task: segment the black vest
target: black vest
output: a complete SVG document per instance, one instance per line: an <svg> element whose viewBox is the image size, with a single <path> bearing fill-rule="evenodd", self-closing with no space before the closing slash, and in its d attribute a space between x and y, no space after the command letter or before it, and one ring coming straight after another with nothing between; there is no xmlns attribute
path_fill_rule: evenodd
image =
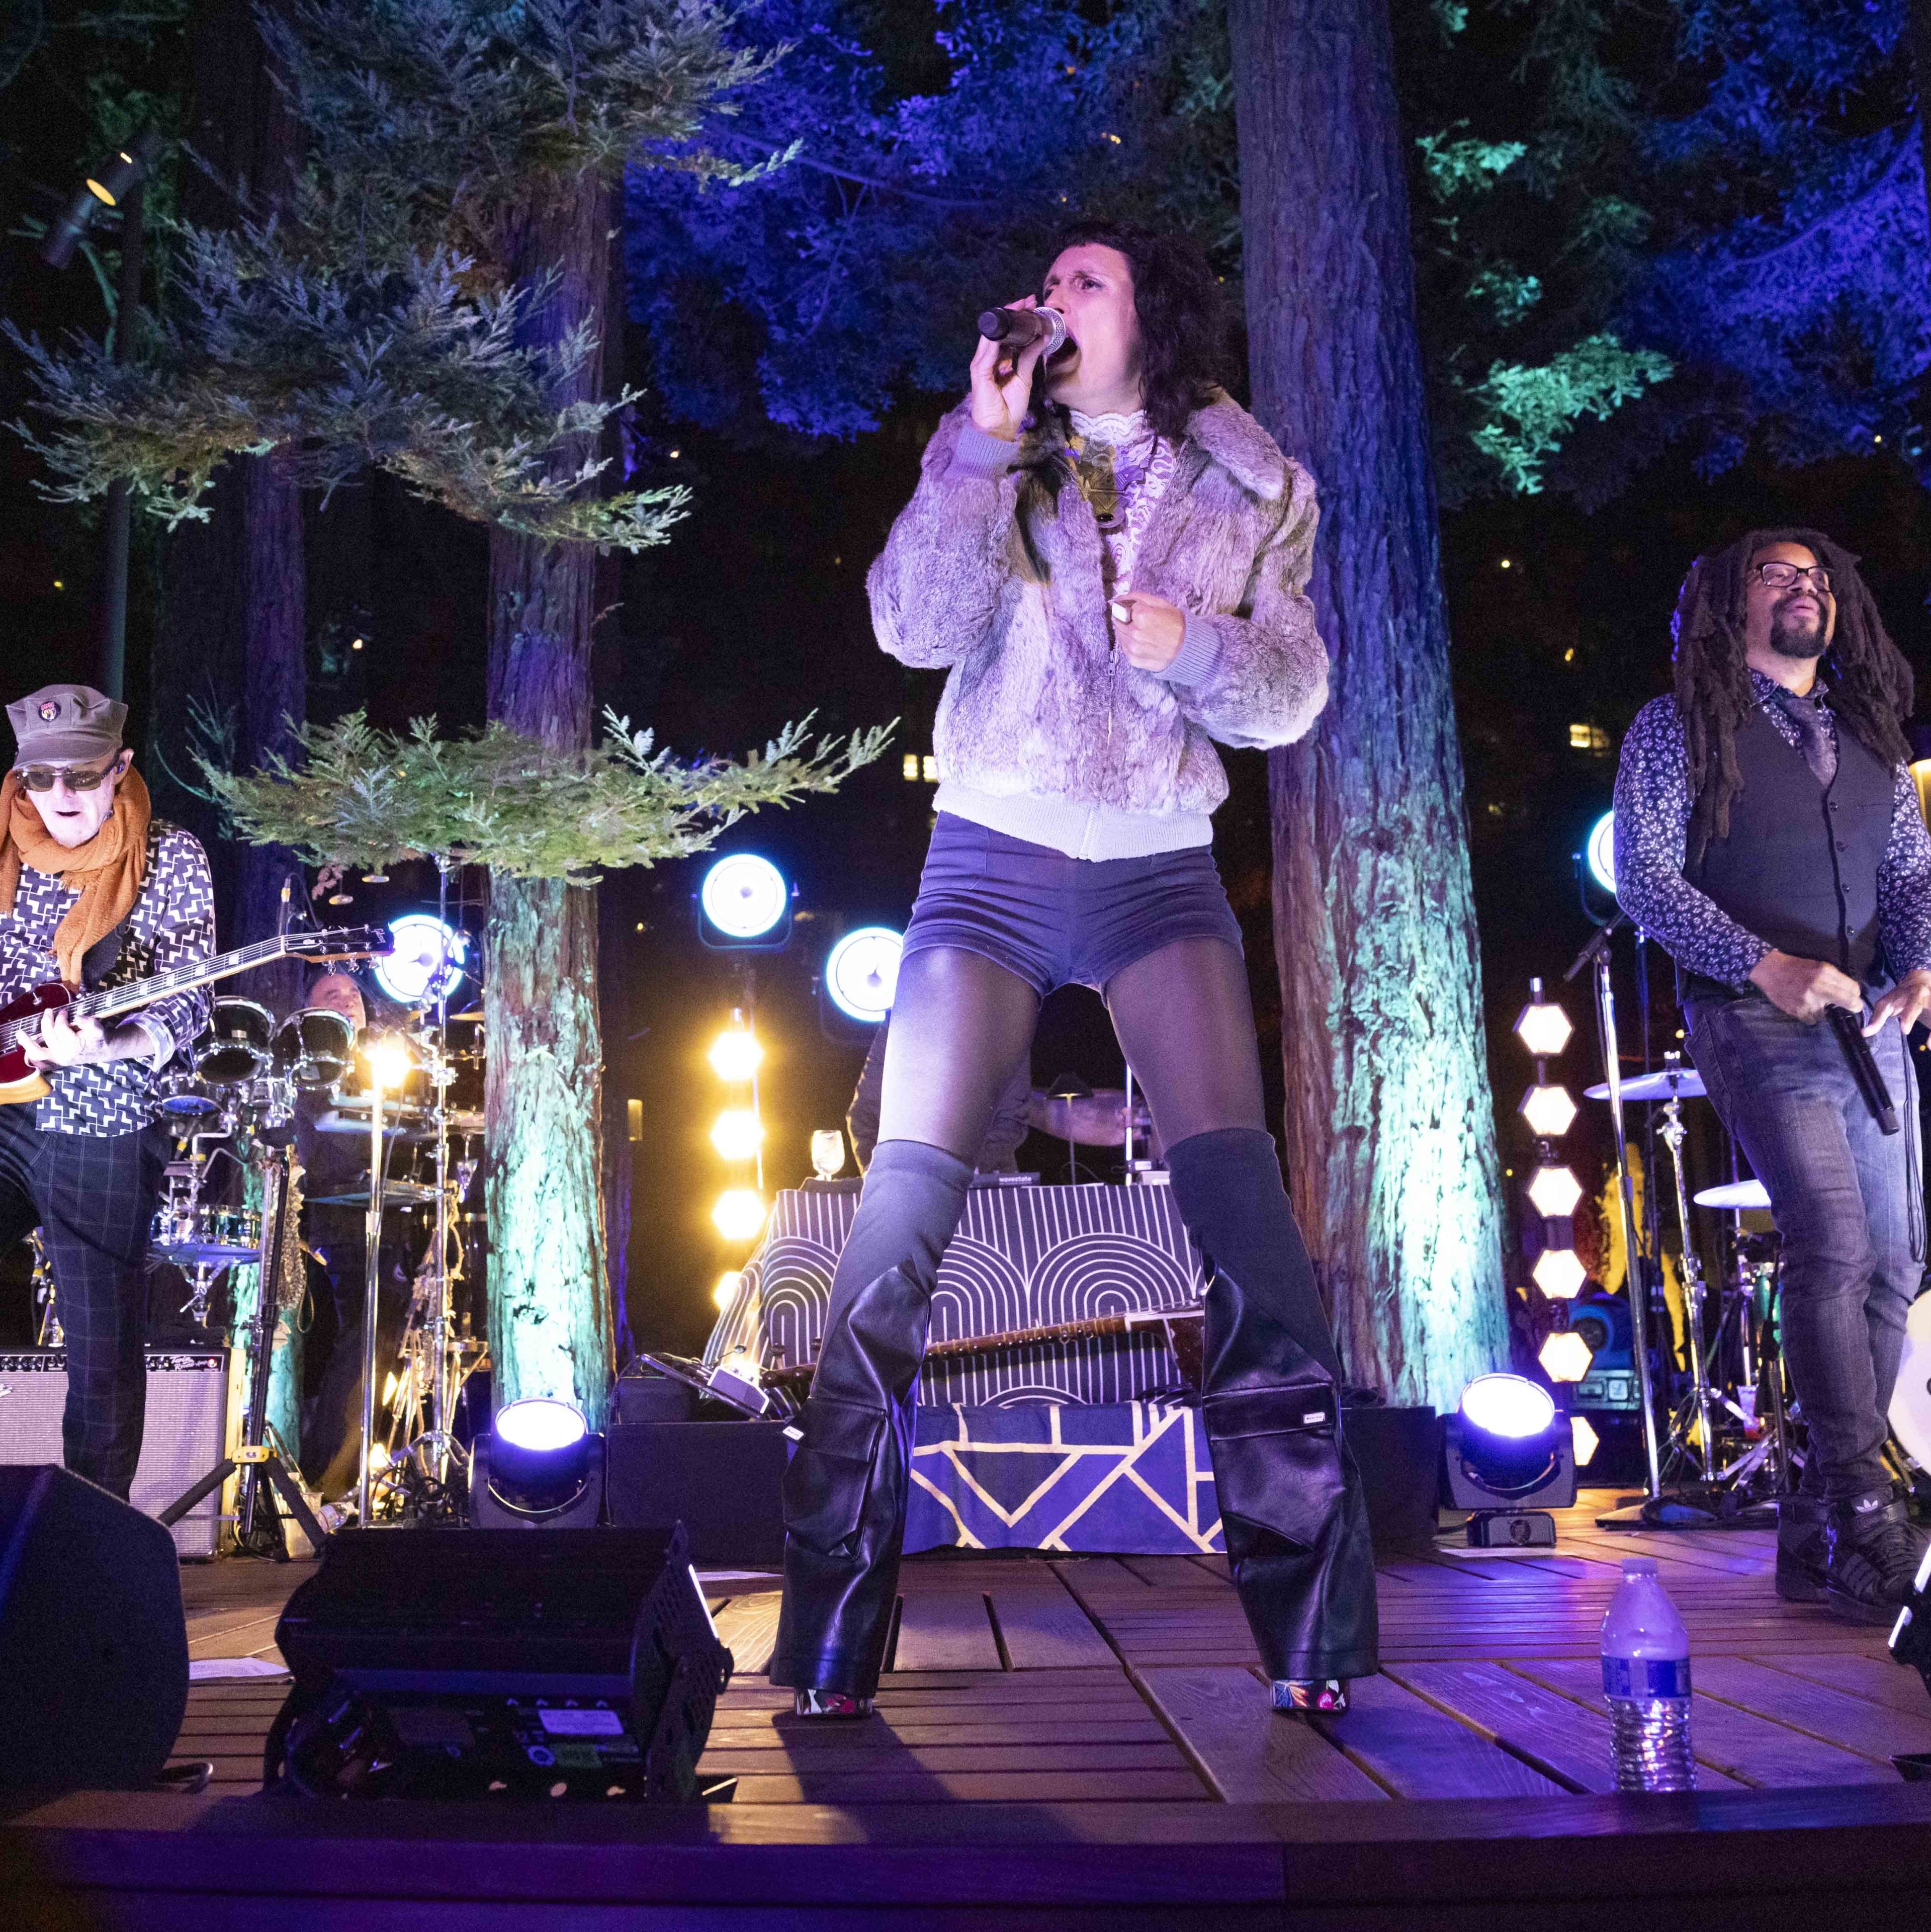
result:
<svg viewBox="0 0 1931 1932"><path fill-rule="evenodd" d="M1714 838L1686 866L1684 877L1741 926L1782 952L1837 965L1867 987L1888 983L1881 954L1877 895L1879 873L1888 842L1894 804L1894 773L1837 720L1837 766L1829 788L1821 787L1800 750L1791 746L1758 706L1740 724L1735 743L1743 788L1731 798L1728 836ZM1692 974L1685 990L1690 997L1733 998L1735 991ZM1693 811L1688 848L1692 856L1709 820L1707 788Z"/></svg>

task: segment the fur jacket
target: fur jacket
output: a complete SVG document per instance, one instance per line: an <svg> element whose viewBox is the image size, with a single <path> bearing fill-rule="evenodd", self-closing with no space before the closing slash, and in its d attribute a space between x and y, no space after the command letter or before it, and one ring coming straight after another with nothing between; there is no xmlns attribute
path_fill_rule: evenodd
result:
<svg viewBox="0 0 1931 1932"><path fill-rule="evenodd" d="M935 751L943 778L991 795L1040 794L1142 814L1210 813L1227 795L1227 778L1211 742L1259 748L1291 742L1306 732L1326 702L1327 658L1306 592L1318 514L1314 482L1243 409L1220 393L1191 416L1175 469L1141 536L1130 587L1165 598L1187 614L1181 653L1164 676L1138 670L1115 651L1102 577L1102 537L1072 473L1054 411L1022 440L1003 477L954 461L961 440L985 446L963 402L943 420L925 451L921 480L867 578L874 628L882 648L910 666L950 668L935 722Z"/></svg>

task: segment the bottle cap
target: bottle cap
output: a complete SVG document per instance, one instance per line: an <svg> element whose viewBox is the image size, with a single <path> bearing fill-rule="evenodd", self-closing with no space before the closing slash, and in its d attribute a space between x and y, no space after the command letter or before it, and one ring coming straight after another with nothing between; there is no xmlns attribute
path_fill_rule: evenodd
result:
<svg viewBox="0 0 1931 1932"><path fill-rule="evenodd" d="M1621 1566L1623 1574L1627 1576L1654 1576L1657 1574L1657 1564L1652 1558L1629 1556L1623 1558Z"/></svg>

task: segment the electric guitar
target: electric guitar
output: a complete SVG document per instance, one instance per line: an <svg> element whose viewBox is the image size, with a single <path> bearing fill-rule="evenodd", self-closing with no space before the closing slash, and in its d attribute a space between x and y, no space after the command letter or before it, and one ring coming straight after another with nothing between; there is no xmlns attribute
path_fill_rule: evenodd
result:
<svg viewBox="0 0 1931 1932"><path fill-rule="evenodd" d="M27 1058L23 1042L38 1032L43 1013L63 1010L69 1020L87 1018L103 1020L122 1016L169 995L217 981L283 957L321 963L386 956L392 949L392 936L385 927L367 926L283 935L109 988L84 991L60 980L43 984L0 1006L0 1106L34 1101L49 1091L46 1083Z"/></svg>

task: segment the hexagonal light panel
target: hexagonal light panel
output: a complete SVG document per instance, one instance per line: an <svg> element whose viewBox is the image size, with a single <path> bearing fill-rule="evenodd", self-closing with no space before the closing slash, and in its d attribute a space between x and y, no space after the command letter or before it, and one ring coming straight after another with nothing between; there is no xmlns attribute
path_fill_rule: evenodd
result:
<svg viewBox="0 0 1931 1932"><path fill-rule="evenodd" d="M1527 1190L1529 1198L1538 1213L1548 1218L1570 1216L1582 1196L1582 1188L1568 1166L1539 1166L1531 1178Z"/></svg>
<svg viewBox="0 0 1931 1932"><path fill-rule="evenodd" d="M1533 1277L1543 1293L1552 1299L1573 1299L1587 1280L1586 1271L1574 1251L1567 1249L1549 1249L1540 1256L1533 1270Z"/></svg>
<svg viewBox="0 0 1931 1932"><path fill-rule="evenodd" d="M1558 1138L1567 1132L1579 1111L1565 1087L1559 1084L1538 1084L1528 1088L1518 1110L1535 1135L1543 1138Z"/></svg>
<svg viewBox="0 0 1931 1932"><path fill-rule="evenodd" d="M1579 1382L1589 1370L1594 1352L1580 1335L1570 1330L1552 1333L1545 1342L1537 1358L1546 1373L1556 1383Z"/></svg>
<svg viewBox="0 0 1931 1932"><path fill-rule="evenodd" d="M1525 1006L1515 1024L1515 1030L1527 1050L1537 1058L1556 1057L1562 1052L1574 1030L1563 1009L1555 1004L1537 999Z"/></svg>
<svg viewBox="0 0 1931 1932"><path fill-rule="evenodd" d="M1579 1414L1571 1416L1570 1421L1575 1463L1578 1468L1588 1466L1600 1445L1600 1438L1586 1418Z"/></svg>

